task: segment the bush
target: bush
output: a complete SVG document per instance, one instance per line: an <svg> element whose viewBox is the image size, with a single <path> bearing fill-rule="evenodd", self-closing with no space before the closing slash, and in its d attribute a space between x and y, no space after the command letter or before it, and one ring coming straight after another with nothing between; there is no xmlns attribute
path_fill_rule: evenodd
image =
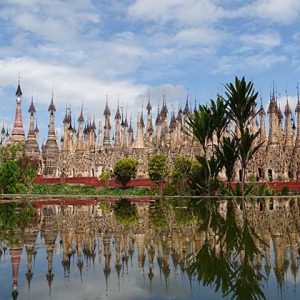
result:
<svg viewBox="0 0 300 300"><path fill-rule="evenodd" d="M289 188L286 186L284 186L281 191L281 195L284 196L288 196L290 192Z"/></svg>
<svg viewBox="0 0 300 300"><path fill-rule="evenodd" d="M135 159L131 157L125 157L116 162L114 166L113 172L113 176L116 180L118 182L125 188L126 188L127 183L132 179L136 177L138 165L138 161Z"/></svg>
<svg viewBox="0 0 300 300"><path fill-rule="evenodd" d="M105 171L101 173L100 178L101 181L105 187L108 187L108 185L110 178L110 173L109 171Z"/></svg>
<svg viewBox="0 0 300 300"><path fill-rule="evenodd" d="M192 167L192 161L188 158L184 156L177 156L175 160L174 167L172 173L172 180L173 184L181 185L186 183L187 181L187 179L191 171Z"/></svg>
<svg viewBox="0 0 300 300"><path fill-rule="evenodd" d="M156 204L156 206L149 209L149 223L153 228L160 229L167 228L168 224L167 215L166 210L160 206L157 206Z"/></svg>
<svg viewBox="0 0 300 300"><path fill-rule="evenodd" d="M128 226L129 225L133 225L137 223L138 219L138 215L136 205L131 203L128 199L123 198L117 201L114 207L114 213L117 223Z"/></svg>
<svg viewBox="0 0 300 300"><path fill-rule="evenodd" d="M7 193L11 194L18 193L25 193L31 190L35 176L36 178L39 161L28 158L25 155L24 149L24 145L20 143L14 143L0 148L0 188L3 193Z"/></svg>

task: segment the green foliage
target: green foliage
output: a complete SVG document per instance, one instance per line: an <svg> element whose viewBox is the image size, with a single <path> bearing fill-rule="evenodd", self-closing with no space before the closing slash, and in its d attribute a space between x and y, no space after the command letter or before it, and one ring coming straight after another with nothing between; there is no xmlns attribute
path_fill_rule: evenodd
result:
<svg viewBox="0 0 300 300"><path fill-rule="evenodd" d="M221 193L222 186L219 181L219 174L224 167L229 188L230 188L237 160L240 161L242 171L241 190L242 195L249 193L251 189L246 187L245 180L247 166L255 154L261 146L261 144L256 143L259 133L259 131L255 133L250 132L249 126L256 115L255 110L257 94L254 89L252 81L246 82L244 76L241 80L236 77L234 84L230 83L225 85L226 91L225 93L226 99L218 96L216 101L211 100L210 106L206 106L200 105L197 111L189 117L188 123L194 136L199 142L203 149L203 155L197 157L201 167L191 174L191 186L197 194L206 194L213 195ZM233 121L236 128L235 133L231 132L229 135L224 135L229 120ZM215 135L216 139L212 139ZM210 147L211 151L207 151Z"/></svg>
<svg viewBox="0 0 300 300"><path fill-rule="evenodd" d="M223 137L223 139L218 149L217 148L218 155L224 167L226 176L227 178L227 183L230 185L233 178L234 171L234 167L238 157L238 141L236 137L235 136L231 137L227 136L229 137Z"/></svg>
<svg viewBox="0 0 300 300"><path fill-rule="evenodd" d="M221 161L218 156L213 156L208 159L203 156L196 156L199 163L194 169L193 167L190 177L190 185L191 187L197 195L214 195L219 194L223 185L221 181L217 178L223 166Z"/></svg>
<svg viewBox="0 0 300 300"><path fill-rule="evenodd" d="M36 216L36 212L34 207L29 203L22 203L22 204L14 202L15 203L8 203L0 204L0 229L3 230L13 230L18 228L22 229L24 228L29 224L33 222Z"/></svg>
<svg viewBox="0 0 300 300"><path fill-rule="evenodd" d="M150 208L149 211L149 225L156 229L162 229L167 228L168 224L167 218L167 214L166 209L160 206L156 205L155 206L155 207Z"/></svg>
<svg viewBox="0 0 300 300"><path fill-rule="evenodd" d="M252 119L257 115L253 113L254 109L256 106L256 100L259 93L255 92L253 82L249 81L248 84L243 76L242 80L235 76L235 83L229 83L225 85L226 90L225 94L227 98L228 106L228 110L230 117L235 123L238 127L242 135L251 123Z"/></svg>
<svg viewBox="0 0 300 300"><path fill-rule="evenodd" d="M108 187L109 179L110 181L110 176L111 176L109 171L103 171L100 176L100 179L105 187Z"/></svg>
<svg viewBox="0 0 300 300"><path fill-rule="evenodd" d="M106 201L101 201L99 204L100 207L103 212L104 213L106 214L110 212L111 210L110 202Z"/></svg>
<svg viewBox="0 0 300 300"><path fill-rule="evenodd" d="M192 161L188 158L184 156L179 156L177 157L176 157L173 170L171 180L172 184L176 185L180 187L184 187L187 183L192 167Z"/></svg>
<svg viewBox="0 0 300 300"><path fill-rule="evenodd" d="M30 159L25 156L24 145L20 143L13 143L0 148L0 188L3 193L8 193L12 194L17 193L25 193L31 190L34 180L37 174L38 164L37 160Z"/></svg>
<svg viewBox="0 0 300 300"><path fill-rule="evenodd" d="M212 125L212 131L216 134L217 140L217 145L221 144L220 143L221 137L228 122L227 113L227 104L221 96L218 96L216 101L215 101L211 99L210 107L211 113Z"/></svg>
<svg viewBox="0 0 300 300"><path fill-rule="evenodd" d="M138 165L138 161L135 159L131 157L125 157L116 162L113 169L113 176L116 180L118 182L125 188L128 182L132 179L136 177Z"/></svg>
<svg viewBox="0 0 300 300"><path fill-rule="evenodd" d="M67 184L55 184L51 185L47 184L34 184L32 190L32 194L47 195L101 195L106 196L104 195L111 196L142 196L151 195L152 191L148 188L130 188L126 189L114 188L106 188L100 189L94 186L69 185Z"/></svg>
<svg viewBox="0 0 300 300"><path fill-rule="evenodd" d="M255 264L255 257L260 251L256 246L258 241L262 242L247 219L247 213L243 214L243 222L239 222L238 214L240 214L238 207L245 203L235 200L230 200L226 201L227 207L226 215L220 212L219 206L223 202L215 201L199 200L193 207L193 211L198 214L199 219L202 223L200 230L213 233L217 240L213 244L207 236L195 258L191 257L189 263L192 274L196 274L204 286L214 286L216 292L220 291L224 297L231 296L232 299L266 299L260 285L260 281L265 278ZM215 244L220 242L220 248L216 252ZM243 259L240 259L240 254L242 250L244 254ZM247 209L244 205L243 210Z"/></svg>
<svg viewBox="0 0 300 300"><path fill-rule="evenodd" d="M261 144L254 146L255 141L259 135L259 131L255 133L250 132L249 127L252 120L256 117L257 113L254 113L256 105L256 101L258 94L254 89L254 85L251 81L247 83L244 77L241 80L236 77L235 80L235 84L229 83L225 85L226 91L225 96L226 94L228 105L228 112L230 117L235 123L240 133L240 137L236 135L236 139L238 140L238 147L239 161L240 159L242 173L241 188L243 195L245 191L245 183L246 169L250 161L253 156L258 150L260 148Z"/></svg>
<svg viewBox="0 0 300 300"><path fill-rule="evenodd" d="M189 208L183 207L176 207L172 210L174 210L176 224L180 226L185 226L190 225L193 221L193 216L192 212Z"/></svg>
<svg viewBox="0 0 300 300"><path fill-rule="evenodd" d="M128 199L123 198L119 200L115 203L114 209L114 213L117 223L128 226L137 224L138 219L138 215L136 205L131 203Z"/></svg>
<svg viewBox="0 0 300 300"><path fill-rule="evenodd" d="M214 121L211 112L210 108L205 105L199 105L199 107L195 112L195 113L188 118L187 123L188 124L190 129L190 133L198 140L203 149L204 153L206 153L207 145L208 141L212 139L213 132L214 126L213 127Z"/></svg>
<svg viewBox="0 0 300 300"><path fill-rule="evenodd" d="M16 186L19 181L20 175L20 170L16 161L12 160L7 160L2 163L0 167L0 186L3 193L5 193L12 194L17 193L17 188Z"/></svg>
<svg viewBox="0 0 300 300"><path fill-rule="evenodd" d="M13 160L16 161L20 159L20 157L24 157L25 156L24 151L24 146L22 143L14 142L16 143L11 143L5 146L0 148L0 163L2 163L9 160Z"/></svg>
<svg viewBox="0 0 300 300"><path fill-rule="evenodd" d="M151 180L155 183L159 185L163 183L166 179L169 173L167 157L163 154L156 154L151 157L150 158L148 164L148 173Z"/></svg>
<svg viewBox="0 0 300 300"><path fill-rule="evenodd" d="M281 195L284 196L288 196L290 192L289 188L286 186L284 186L281 191Z"/></svg>

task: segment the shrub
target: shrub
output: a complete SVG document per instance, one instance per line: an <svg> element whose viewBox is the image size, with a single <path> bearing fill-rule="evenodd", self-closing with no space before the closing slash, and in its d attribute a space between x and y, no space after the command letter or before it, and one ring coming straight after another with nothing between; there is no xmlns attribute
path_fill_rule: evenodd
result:
<svg viewBox="0 0 300 300"><path fill-rule="evenodd" d="M110 177L110 173L109 171L105 171L101 173L100 178L101 181L105 187L108 187L108 185Z"/></svg>
<svg viewBox="0 0 300 300"><path fill-rule="evenodd" d="M121 224L122 225L133 225L137 223L138 219L138 215L136 207L136 205L131 203L128 199L123 198L119 200L115 203L114 209L114 213L117 223Z"/></svg>
<svg viewBox="0 0 300 300"><path fill-rule="evenodd" d="M125 157L116 162L114 166L113 172L113 176L116 180L118 182L125 188L126 188L127 183L132 179L136 177L138 165L138 161L135 159L131 157Z"/></svg>

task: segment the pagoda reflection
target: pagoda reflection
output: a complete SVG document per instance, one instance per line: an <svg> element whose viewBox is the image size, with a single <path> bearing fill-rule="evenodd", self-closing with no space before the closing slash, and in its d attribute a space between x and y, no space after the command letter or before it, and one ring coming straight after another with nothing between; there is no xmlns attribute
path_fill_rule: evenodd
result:
<svg viewBox="0 0 300 300"><path fill-rule="evenodd" d="M236 262L242 268L252 268L256 278L258 286L269 280L270 274L274 274L279 287L283 288L287 275L290 271L295 281L298 277L300 241L300 202L298 198L277 200L271 199L251 199L242 203L231 200L215 201L215 204L185 205L179 209L189 209L193 216L190 221L183 225L176 220L173 206L154 213L167 215L167 227L152 223L150 215L156 209L146 204L138 204L138 223L129 226L117 223L112 210L103 211L100 204L75 206L43 205L37 212L34 221L21 228L9 230L9 239L1 234L1 250L0 255L4 256L8 247L11 260L12 276L12 298L17 299L19 293L18 278L23 275L19 273L21 256L24 251L27 261L27 269L25 275L29 291L35 279L33 264L34 257L37 252L36 242L38 235L44 242L44 249L39 250L38 259L47 265L46 280L51 294L52 284L58 274L63 274L65 280L72 281L78 273L82 284L85 279L85 273L93 269L103 275L106 296L115 287L122 292L123 279L136 270L141 274L152 292L153 281L157 280L167 291L171 280L183 275L189 280L191 287L199 282L206 282L210 276L218 276L218 273L206 274L197 272L202 268L202 273L205 265L196 265L216 262L233 264L232 258L236 256ZM200 257L208 252L210 261L203 262ZM60 269L55 268L55 259L61 260ZM213 268L212 272L219 272ZM236 232L231 236L232 231Z"/></svg>

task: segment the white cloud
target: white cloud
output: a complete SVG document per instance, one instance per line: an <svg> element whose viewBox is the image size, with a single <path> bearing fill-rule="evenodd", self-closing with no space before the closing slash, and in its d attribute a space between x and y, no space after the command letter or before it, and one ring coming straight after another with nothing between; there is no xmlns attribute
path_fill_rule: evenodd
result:
<svg viewBox="0 0 300 300"><path fill-rule="evenodd" d="M233 72L238 72L247 70L247 71L251 70L256 72L268 69L275 65L286 61L287 59L284 55L269 54L259 53L254 55L244 56L226 56L222 57L218 63L218 66L214 73L225 73L229 74Z"/></svg>
<svg viewBox="0 0 300 300"><path fill-rule="evenodd" d="M129 17L141 20L159 22L163 23L170 22L177 22L182 25L192 25L214 23L225 16L226 14L222 7L215 4L214 1L204 0L163 0L157 1L137 0L129 7L128 11Z"/></svg>
<svg viewBox="0 0 300 300"><path fill-rule="evenodd" d="M128 104L146 89L146 85L137 85L128 80L118 81L108 81L100 80L71 66L46 63L27 58L20 59L12 59L0 61L0 84L5 85L9 84L15 86L18 72L20 72L22 77L22 85L24 93L28 98L31 94L31 88L34 88L35 102L48 105L51 93L52 85L54 82L54 90L58 107L62 107L67 103L71 103L76 106L80 106L83 98L87 106L96 104L100 107L101 100L104 101L106 94L113 99L117 99L120 94L124 102Z"/></svg>
<svg viewBox="0 0 300 300"><path fill-rule="evenodd" d="M54 101L57 109L56 118L56 125L61 126L65 105L72 105L72 111L77 120L82 102L84 102L84 107L85 117L95 117L98 125L98 120L103 118L103 112L105 104L105 97L107 94L112 117L112 122L117 106L118 97L120 100L120 105L128 112L128 116L132 116L133 120L133 127L136 123L136 113L141 110L143 105L145 110L148 88L151 92L152 105L155 111L158 103L162 101L162 95L165 94L167 98L170 111L173 103L177 109L178 98L183 97L186 93L185 86L168 84L154 87L148 86L144 84L137 84L129 80L109 81L98 79L88 73L84 73L79 69L66 65L60 65L37 61L27 58L18 59L0 60L0 89L8 85L15 88L18 71L21 73L21 84L23 95L23 120L26 125L28 120L27 110L29 105L29 101L33 88L34 100L37 107L37 116L39 120L43 119L43 123L39 121L39 127L43 130L42 137L47 133L48 116L47 109L50 101L52 88L54 84ZM6 116L4 122L12 124L13 116L10 117ZM9 103L14 103L14 94L11 94Z"/></svg>
<svg viewBox="0 0 300 300"><path fill-rule="evenodd" d="M191 28L189 29L184 29L179 31L175 36L173 40L182 46L201 45L213 45L217 44L222 41L224 37L222 32L212 28Z"/></svg>
<svg viewBox="0 0 300 300"><path fill-rule="evenodd" d="M264 32L251 34L249 33L241 35L240 38L239 38L243 45L244 49L253 50L257 49L255 48L260 48L264 50L270 50L281 45L281 37L279 33L274 31L270 31L268 32Z"/></svg>
<svg viewBox="0 0 300 300"><path fill-rule="evenodd" d="M239 10L236 15L247 16L253 18L259 18L270 21L276 23L286 24L290 24L294 22L299 18L300 12L300 1L298 0L256 0L250 4L246 5Z"/></svg>

